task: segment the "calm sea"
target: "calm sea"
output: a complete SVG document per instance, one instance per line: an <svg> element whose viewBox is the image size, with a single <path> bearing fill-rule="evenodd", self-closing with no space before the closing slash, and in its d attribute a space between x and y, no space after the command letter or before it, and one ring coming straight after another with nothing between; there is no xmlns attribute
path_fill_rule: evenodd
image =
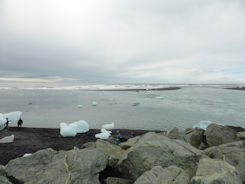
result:
<svg viewBox="0 0 245 184"><path fill-rule="evenodd" d="M231 90L223 89L224 85L182 85L180 90L158 91L149 90L151 87L167 87L162 85L155 86L145 85L109 85L100 85L84 86L52 87L30 87L24 88L20 87L16 88L0 87L0 113L4 113L18 110L23 112L22 118L24 122L24 126L31 127L47 127L58 128L61 122L69 123L79 120L84 120L88 122L91 128L100 128L102 124L107 123L115 122L116 128L140 129L147 129L168 130L174 127L183 128L191 127L200 121L206 120L222 124L241 126L245 127L245 90ZM96 91L95 89L124 89L141 88L143 87L147 90L141 91ZM97 106L91 106L93 101L98 102ZM78 105L84 106L78 109ZM92 91L88 91L88 89L93 89Z"/></svg>

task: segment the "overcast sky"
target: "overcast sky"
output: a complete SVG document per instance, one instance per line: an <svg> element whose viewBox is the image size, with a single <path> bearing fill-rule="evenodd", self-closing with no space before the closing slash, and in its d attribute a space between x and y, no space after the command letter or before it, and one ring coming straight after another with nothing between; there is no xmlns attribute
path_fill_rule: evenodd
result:
<svg viewBox="0 0 245 184"><path fill-rule="evenodd" d="M25 81L63 79L77 79L83 82L143 82L206 83L245 83L245 0L239 0L0 0L0 81L9 80Z"/></svg>

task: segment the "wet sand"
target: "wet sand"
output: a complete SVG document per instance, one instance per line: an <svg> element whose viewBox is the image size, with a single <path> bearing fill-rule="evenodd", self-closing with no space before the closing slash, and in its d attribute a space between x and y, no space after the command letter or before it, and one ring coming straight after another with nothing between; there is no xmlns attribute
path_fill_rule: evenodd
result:
<svg viewBox="0 0 245 184"><path fill-rule="evenodd" d="M88 132L83 134L78 134L74 137L62 137L59 132L59 129L41 128L9 127L9 129L0 131L0 138L14 134L15 135L15 139L13 143L0 144L0 164L5 165L9 162L8 161L22 156L26 153L33 153L39 150L47 148L52 148L55 150L69 150L74 148L74 146L79 148L83 148L83 144L92 141L96 141L95 134L101 131L98 129L92 129ZM120 132L123 139L126 140L131 137L131 133L134 132L136 136L150 131L145 130L135 130L119 129ZM116 130L112 130L112 137L116 137Z"/></svg>

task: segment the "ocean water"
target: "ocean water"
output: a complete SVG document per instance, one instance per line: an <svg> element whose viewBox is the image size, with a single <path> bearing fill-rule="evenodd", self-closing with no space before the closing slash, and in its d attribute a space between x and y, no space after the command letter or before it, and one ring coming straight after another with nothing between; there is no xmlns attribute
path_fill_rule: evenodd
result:
<svg viewBox="0 0 245 184"><path fill-rule="evenodd" d="M91 128L100 128L102 124L107 123L115 122L116 128L140 129L167 130L177 127L183 129L192 126L202 120L207 120L221 124L226 124L245 127L245 90L231 90L223 89L224 85L179 85L182 89L176 90L160 91L146 90L156 87L169 87L169 85L97 85L89 86L83 85L84 86L42 87L0 87L0 112L4 113L17 110L23 112L22 118L25 126L30 127L45 127L58 128L61 122L69 123L79 120L84 120L88 122ZM144 88L144 91L101 91L97 89L132 89L134 88ZM92 107L92 101L96 101L98 105ZM78 108L77 105L83 105L83 108Z"/></svg>

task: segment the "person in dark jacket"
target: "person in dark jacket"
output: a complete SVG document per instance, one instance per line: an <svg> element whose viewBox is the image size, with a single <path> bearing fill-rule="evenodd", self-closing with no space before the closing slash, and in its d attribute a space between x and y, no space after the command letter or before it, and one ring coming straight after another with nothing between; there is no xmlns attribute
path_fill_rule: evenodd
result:
<svg viewBox="0 0 245 184"><path fill-rule="evenodd" d="M20 118L17 124L18 124L18 127L22 127L23 123L22 119Z"/></svg>
<svg viewBox="0 0 245 184"><path fill-rule="evenodd" d="M5 129L8 129L9 128L8 124L9 126L9 122L8 118L6 118Z"/></svg>

